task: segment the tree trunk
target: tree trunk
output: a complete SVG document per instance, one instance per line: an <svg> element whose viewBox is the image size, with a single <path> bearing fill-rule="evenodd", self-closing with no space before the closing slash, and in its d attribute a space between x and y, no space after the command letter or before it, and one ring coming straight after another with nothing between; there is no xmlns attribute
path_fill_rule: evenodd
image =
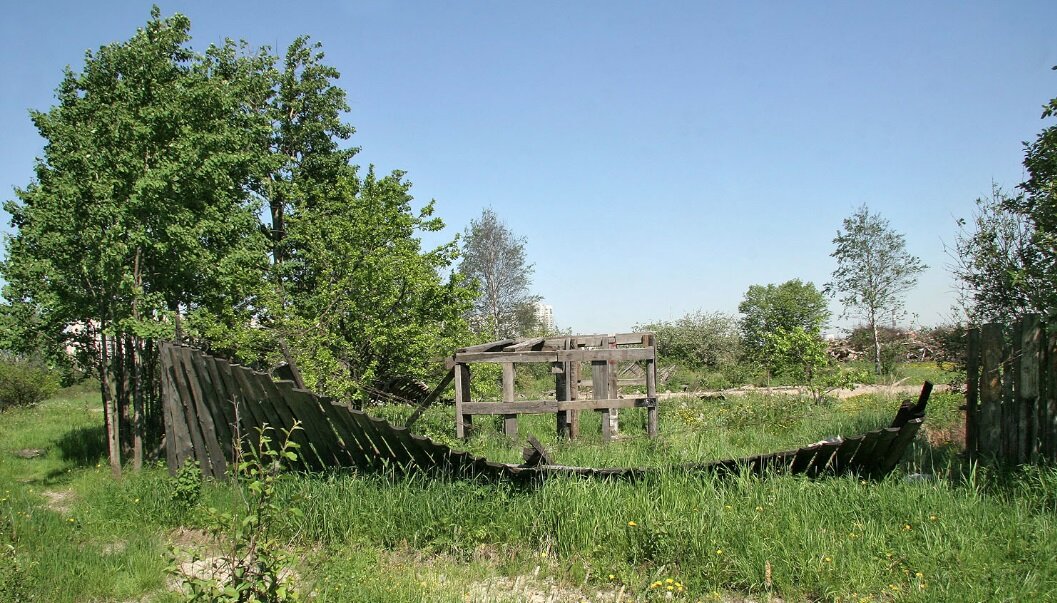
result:
<svg viewBox="0 0 1057 603"><path fill-rule="evenodd" d="M142 363L140 358L138 337L128 336L127 341L126 356L129 361L129 370L132 382L132 403L133 413L132 420L133 442L132 448L133 470L138 471L142 468L143 460L143 398L141 373L142 369Z"/></svg>
<svg viewBox="0 0 1057 603"><path fill-rule="evenodd" d="M875 362L875 375L881 375L882 371L881 362L881 349L876 322L876 314L872 310L870 313L870 322L873 338Z"/></svg>
<svg viewBox="0 0 1057 603"><path fill-rule="evenodd" d="M112 473L114 477L121 477L121 449L119 435L119 417L115 398L111 390L109 377L110 361L107 337L101 332L99 336L100 347L99 367L98 371L102 398L104 405L104 422L107 434L109 458Z"/></svg>

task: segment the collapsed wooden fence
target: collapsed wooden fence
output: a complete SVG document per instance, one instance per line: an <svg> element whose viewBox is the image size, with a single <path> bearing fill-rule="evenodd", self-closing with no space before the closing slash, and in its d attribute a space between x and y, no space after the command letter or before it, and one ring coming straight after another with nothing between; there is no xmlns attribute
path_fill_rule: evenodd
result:
<svg viewBox="0 0 1057 603"><path fill-rule="evenodd" d="M992 457L1008 463L1019 464L1042 460L1057 461L1057 327L1043 323L1038 315L1028 315L1010 325L986 324L968 331L967 346L966 447L969 455L980 458Z"/></svg>
<svg viewBox="0 0 1057 603"><path fill-rule="evenodd" d="M161 343L160 355L167 463L173 473L187 462L197 462L203 473L219 480L232 473L232 464L256 442L255 435L260 429L291 430L297 423L303 428L291 431L291 439L299 445L300 454L296 468L313 471L345 467L367 472L392 471L417 471L520 481L528 481L554 474L593 476L636 477L663 471L735 471L744 468L753 472L782 471L815 475L851 472L878 478L893 470L919 429L932 385L927 383L916 405L905 404L890 427L862 435L819 442L796 450L721 461L664 468L605 468L577 467L555 464L536 443L526 451L525 464L499 463L445 446L335 401L296 387L293 381L271 379L270 375L220 359L183 345Z"/></svg>

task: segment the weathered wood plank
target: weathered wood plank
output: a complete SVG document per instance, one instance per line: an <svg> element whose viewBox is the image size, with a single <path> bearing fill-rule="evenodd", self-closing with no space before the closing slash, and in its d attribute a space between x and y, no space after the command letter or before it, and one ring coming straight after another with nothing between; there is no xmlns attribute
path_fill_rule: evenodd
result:
<svg viewBox="0 0 1057 603"><path fill-rule="evenodd" d="M229 460L233 463L237 461L238 443L238 429L235 407L233 400L237 397L237 393L229 391L227 382L221 374L216 359L212 356L205 354L200 354L216 393L223 421L227 428L227 432L230 439L226 444L225 453L230 455Z"/></svg>
<svg viewBox="0 0 1057 603"><path fill-rule="evenodd" d="M1041 422L1045 436L1045 456L1048 460L1057 462L1057 325L1053 325L1048 338L1046 364L1047 368L1046 389L1046 401Z"/></svg>
<svg viewBox="0 0 1057 603"><path fill-rule="evenodd" d="M879 477L883 475L880 471L881 466L892 448L895 441L901 430L898 428L884 428L881 432L876 444L869 456L861 459L858 454L855 461L861 464L868 476L875 477Z"/></svg>
<svg viewBox="0 0 1057 603"><path fill-rule="evenodd" d="M357 420L356 415L363 414L362 412L331 401L328 413L335 417L345 425L356 446L362 454L361 460L367 463L371 469L382 469L385 465L380 449L384 444L376 445Z"/></svg>
<svg viewBox="0 0 1057 603"><path fill-rule="evenodd" d="M831 460L837 451L843 443L842 441L834 441L832 442L827 442L819 446L818 450L809 465L805 468L804 473L810 477L816 477L820 475L828 469Z"/></svg>
<svg viewBox="0 0 1057 603"><path fill-rule="evenodd" d="M405 427L410 428L435 401L442 395L444 390L454 381L454 367L446 373L444 377L438 385L419 405L405 423Z"/></svg>
<svg viewBox="0 0 1057 603"><path fill-rule="evenodd" d="M477 402L462 404L462 410L463 414L480 415L529 414L544 414L576 410L600 410L616 408L649 408L657 406L656 400L649 398L624 398L620 399L589 399L570 401L542 400L531 400L511 402Z"/></svg>
<svg viewBox="0 0 1057 603"><path fill-rule="evenodd" d="M228 465L234 458L232 447L233 438L231 428L223 411L223 395L219 392L207 365L204 354L195 350L188 350L188 357L194 368L200 390L213 423L215 438L220 447L221 459L224 465L224 473L227 473Z"/></svg>
<svg viewBox="0 0 1057 603"><path fill-rule="evenodd" d="M982 349L981 374L979 393L979 431L978 450L984 455L998 455L1001 451L1001 436L1002 366L1003 334L1002 326L997 324L986 324L981 327L981 345Z"/></svg>
<svg viewBox="0 0 1057 603"><path fill-rule="evenodd" d="M502 394L503 402L508 404L514 402L515 370L513 363L508 362L502 364ZM517 439L518 428L517 413L504 414L503 425L504 423L504 433L508 438Z"/></svg>
<svg viewBox="0 0 1057 603"><path fill-rule="evenodd" d="M794 456L790 465L789 471L793 474L799 474L804 472L811 463L821 446L816 444L799 449Z"/></svg>
<svg viewBox="0 0 1057 603"><path fill-rule="evenodd" d="M504 352L519 351L525 351L544 343L545 338L531 338L501 348Z"/></svg>
<svg viewBox="0 0 1057 603"><path fill-rule="evenodd" d="M966 421L966 452L971 457L975 457L978 452L979 431L980 427L979 418L979 404L981 353L981 337L979 327L968 330L967 337L967 358Z"/></svg>
<svg viewBox="0 0 1057 603"><path fill-rule="evenodd" d="M1040 452L1039 441L1038 407L1039 401L1041 360L1044 343L1044 336L1039 315L1030 314L1024 317L1021 335L1021 360L1018 396L1020 437L1019 456L1020 462L1027 462L1038 457Z"/></svg>
<svg viewBox="0 0 1057 603"><path fill-rule="evenodd" d="M841 474L848 470L850 462L855 455L858 449L865 438L863 435L859 435L845 438L835 453L830 463L830 467L835 474Z"/></svg>
<svg viewBox="0 0 1057 603"><path fill-rule="evenodd" d="M922 423L922 419L914 419L899 429L899 432L884 457L880 460L877 471L878 474L883 476L891 472L898 464L902 459L918 432Z"/></svg>
<svg viewBox="0 0 1057 603"><path fill-rule="evenodd" d="M361 447L348 423L341 416L346 412L343 406L333 403L330 399L320 398L320 410L338 437L339 458L343 459L342 466L352 466L364 471L373 468L368 460L369 456ZM347 457L348 463L343 462Z"/></svg>
<svg viewBox="0 0 1057 603"><path fill-rule="evenodd" d="M545 351L491 352L457 353L454 358L456 363L510 362L521 363L560 362L633 361L645 360L654 358L654 352L652 348L617 348L615 349L601 349L589 350L585 349Z"/></svg>
<svg viewBox="0 0 1057 603"><path fill-rule="evenodd" d="M285 402L295 418L301 421L304 429L324 466L348 466L351 460L341 448L338 436L321 407L320 400L311 392L297 387L295 383L288 381L273 382L279 397Z"/></svg>
<svg viewBox="0 0 1057 603"><path fill-rule="evenodd" d="M466 439L468 430L472 427L472 415L464 412L463 408L465 404L469 404L471 399L470 376L469 366L463 364L456 364L453 369L454 373L455 401L454 400L455 409L456 437L460 439Z"/></svg>
<svg viewBox="0 0 1057 603"><path fill-rule="evenodd" d="M501 340L469 346L457 349L457 353L471 353L500 350L504 347L517 341L514 339L504 339Z"/></svg>
<svg viewBox="0 0 1057 603"><path fill-rule="evenodd" d="M659 410L656 403L657 397L657 363L655 359L650 359L646 361L645 375L646 381L647 397L655 402L647 409L647 433L648 437L653 438L657 437L659 429ZM655 337L651 334L646 336L645 342L651 349L655 349Z"/></svg>
<svg viewBox="0 0 1057 603"><path fill-rule="evenodd" d="M209 456L198 414L197 407L192 395L190 387L190 381L183 368L182 364L181 353L178 346L171 346L170 351L170 360L173 372L173 377L178 391L192 446L193 454L203 474L211 476L215 475L212 465L209 460Z"/></svg>

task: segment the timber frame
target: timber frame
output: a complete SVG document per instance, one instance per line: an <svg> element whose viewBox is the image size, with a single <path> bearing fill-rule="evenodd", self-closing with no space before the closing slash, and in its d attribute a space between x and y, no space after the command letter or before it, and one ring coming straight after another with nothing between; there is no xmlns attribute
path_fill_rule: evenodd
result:
<svg viewBox="0 0 1057 603"><path fill-rule="evenodd" d="M571 439L579 436L579 413L583 410L593 410L602 413L602 440L609 442L618 430L618 408L647 408L647 435L654 438L658 433L657 385L657 370L655 336L650 332L610 335L585 335L496 341L458 349L446 362L454 381L455 426L457 438L465 438L472 427L474 415L503 415L504 434L512 438L517 438L519 414L555 413L557 435ZM516 400L514 388L516 369L518 363L549 363L555 378L555 400ZM473 401L470 394L471 364L475 363L499 363L502 367L502 402ZM644 363L642 379L620 379L620 363ZM590 397L582 397L581 386L582 363L591 363ZM622 398L620 391L621 385L645 385L646 396Z"/></svg>

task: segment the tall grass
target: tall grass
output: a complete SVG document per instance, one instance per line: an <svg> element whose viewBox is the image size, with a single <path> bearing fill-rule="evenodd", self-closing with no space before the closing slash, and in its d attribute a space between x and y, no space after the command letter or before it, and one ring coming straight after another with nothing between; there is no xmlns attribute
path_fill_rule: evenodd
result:
<svg viewBox="0 0 1057 603"><path fill-rule="evenodd" d="M1057 469L1044 467L1007 471L964 464L955 444L921 436L899 471L884 480L737 475L724 478L669 470L634 482L557 478L529 488L464 480L341 472L285 476L277 483L277 502L304 513L284 515L274 528L302 560L294 569L304 593L317 601L410 601L523 600L547 586L564 589L559 600L606 599L666 600L669 585L675 601L778 596L785 600L871 601L1057 600ZM188 511L173 503L176 481L157 466L114 482L102 462L99 404L90 397L67 397L8 413L0 425L0 526L18 564L0 560L0 594L12 574L30 595L41 601L177 600L166 584L167 556L174 540L210 549L200 532L203 509L238 510L240 492L230 484L206 483L199 508ZM524 419L520 431L541 436L561 463L660 467L790 448L836 434L846 435L886 425L898 401L869 395L822 406L789 397L761 396L715 400L688 398L662 402L660 439L647 440L636 411L622 411L623 439L605 446L598 439L597 415L584 413L582 442L556 442L552 415ZM465 445L500 460L518 461L519 445L479 422L479 432ZM941 431L955 428L960 420L957 395L935 395L926 426ZM450 409L437 408L423 419L426 429L451 429ZM13 453L30 447L45 452L28 460Z"/></svg>

